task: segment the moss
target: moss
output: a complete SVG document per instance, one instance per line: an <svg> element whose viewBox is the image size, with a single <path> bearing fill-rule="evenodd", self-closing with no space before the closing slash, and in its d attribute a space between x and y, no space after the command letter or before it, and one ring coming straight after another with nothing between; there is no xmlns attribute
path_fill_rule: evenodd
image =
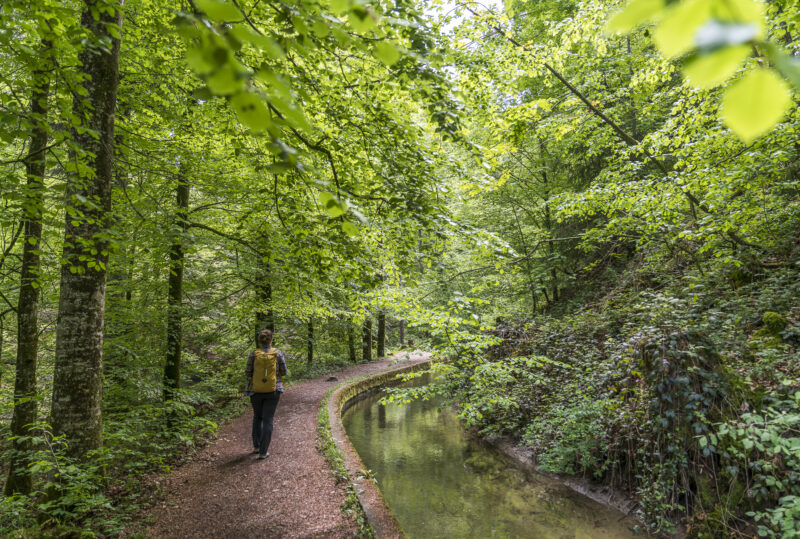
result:
<svg viewBox="0 0 800 539"><path fill-rule="evenodd" d="M787 321L782 315L776 312L767 311L763 314L762 319L764 326L753 333L752 337L747 341L747 348L753 352L779 348L783 343L781 332L787 327Z"/></svg>
<svg viewBox="0 0 800 539"><path fill-rule="evenodd" d="M776 337L780 337L780 333L787 327L787 321L780 313L768 311L761 317L764 324L764 329L768 330L768 333Z"/></svg>

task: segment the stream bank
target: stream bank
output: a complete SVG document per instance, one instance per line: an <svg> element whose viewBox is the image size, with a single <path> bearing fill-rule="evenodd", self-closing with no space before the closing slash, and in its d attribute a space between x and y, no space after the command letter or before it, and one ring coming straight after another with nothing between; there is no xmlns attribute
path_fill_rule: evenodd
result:
<svg viewBox="0 0 800 539"><path fill-rule="evenodd" d="M377 405L380 396L369 390L387 379L388 373L373 380L363 380L340 389L341 398L328 400L331 408L347 409L342 418L349 436L339 445L349 456L349 472L358 484L359 495L378 537L399 537L405 532L409 537L519 537L535 529L537 537L631 537L638 523L611 508L610 500L584 496L575 486L553 476L536 473L527 461L513 458L494 444L489 444L462 428L454 409L442 407L439 401L415 401L403 407ZM356 399L359 390L369 396ZM337 417L332 409L329 417Z"/></svg>

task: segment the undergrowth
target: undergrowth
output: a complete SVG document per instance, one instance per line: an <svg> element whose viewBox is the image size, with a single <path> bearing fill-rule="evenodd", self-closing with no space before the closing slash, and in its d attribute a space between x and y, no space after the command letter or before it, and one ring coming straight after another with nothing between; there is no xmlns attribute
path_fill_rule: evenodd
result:
<svg viewBox="0 0 800 539"><path fill-rule="evenodd" d="M582 475L623 489L636 496L652 533L673 533L678 523L693 537L800 537L800 302L800 282L794 267L752 275L748 282L733 283L717 274L654 289L632 287L613 291L594 303L561 317L538 316L535 320L508 321L496 329L506 340L486 354L463 354L455 359L448 387L461 404L462 418L485 434L513 435L533 449L541 467L550 472Z"/></svg>
<svg viewBox="0 0 800 539"><path fill-rule="evenodd" d="M161 369L141 370L121 383L119 379L109 380L104 398L109 404L104 411L104 446L79 461L68 458L64 439L53 435L50 426L43 421L30 429L29 469L34 478L34 490L28 495L0 496L0 536L21 538L47 536L98 537L141 534L148 523L142 516L160 494L160 478L208 443L216 432L219 423L241 415L250 404L242 395L243 349L217 347L218 363L211 366L187 351L185 362L185 379L188 387L179 391L177 399L166 404L160 400ZM339 369L348 363L337 361L309 363L289 360L290 374L285 381L286 386ZM9 444L0 443L0 462L8 462ZM7 440L8 432L3 430L0 439Z"/></svg>

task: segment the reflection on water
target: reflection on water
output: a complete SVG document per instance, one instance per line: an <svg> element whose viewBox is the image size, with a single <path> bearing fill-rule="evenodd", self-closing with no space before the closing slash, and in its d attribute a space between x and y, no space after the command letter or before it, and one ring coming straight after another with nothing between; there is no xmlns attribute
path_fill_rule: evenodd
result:
<svg viewBox="0 0 800 539"><path fill-rule="evenodd" d="M379 394L355 403L344 413L343 422L349 438L367 468L372 471L385 498L409 538L515 537L538 538L618 538L633 537L633 522L622 515L576 493L551 479L522 471L507 462L493 450L470 438L462 428L454 411L449 408L439 409L441 401L417 401L402 407L396 405L378 406Z"/></svg>

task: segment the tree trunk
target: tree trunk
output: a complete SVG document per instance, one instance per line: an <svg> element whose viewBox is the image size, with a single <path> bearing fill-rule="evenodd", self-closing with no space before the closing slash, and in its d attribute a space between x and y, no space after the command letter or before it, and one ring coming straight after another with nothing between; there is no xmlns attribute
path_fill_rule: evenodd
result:
<svg viewBox="0 0 800 539"><path fill-rule="evenodd" d="M366 363L367 362L371 362L372 356L372 322L368 315L365 319L363 327L362 346L362 361Z"/></svg>
<svg viewBox="0 0 800 539"><path fill-rule="evenodd" d="M4 340L4 318L8 311L8 310L0 314L0 381L1 383L5 372L5 365L3 360Z"/></svg>
<svg viewBox="0 0 800 539"><path fill-rule="evenodd" d="M256 285L257 302L255 335L257 344L257 336L260 331L264 329L268 329L274 333L275 329L274 320L274 315L272 307L272 298L271 275L270 266L268 262L264 262L264 270Z"/></svg>
<svg viewBox="0 0 800 539"><path fill-rule="evenodd" d="M554 235L550 204L550 188L545 167L542 172L542 176L544 188L543 194L545 214L545 227L548 232L548 239L554 240ZM548 244L549 258L553 303L559 302L559 293L557 277L557 273L555 265L555 246L552 240ZM540 139L540 149L544 158L544 144Z"/></svg>
<svg viewBox="0 0 800 539"><path fill-rule="evenodd" d="M50 81L45 69L34 71L31 104L31 114L34 125L31 135L31 141L25 162L27 181L24 206L25 210L23 255L20 276L20 287L17 310L18 340L14 394L14 406L10 432L13 439L8 478L5 487L5 493L9 496L17 492L27 494L32 490L32 479L28 469L31 444L27 438L30 426L37 420L36 381L38 350L38 318L40 254L42 230L43 196L43 179L46 167L46 150L48 138L47 112ZM43 54L50 55L50 46L46 44Z"/></svg>
<svg viewBox="0 0 800 539"><path fill-rule="evenodd" d="M400 346L401 348L405 348L405 320L400 320L399 325L399 338Z"/></svg>
<svg viewBox="0 0 800 539"><path fill-rule="evenodd" d="M313 318L310 318L307 325L307 361L309 364L313 361L314 343L314 327Z"/></svg>
<svg viewBox="0 0 800 539"><path fill-rule="evenodd" d="M79 63L86 78L83 83L87 96L76 96L73 108L75 115L91 130L73 134L73 143L81 154L72 156L82 165L69 176L66 194L67 209L61 277L51 415L54 435L66 435L69 456L80 457L102 445L102 358L106 270L108 243L106 239L109 224L114 147L114 117L119 77L119 59L120 41L110 34L109 25L122 25L121 3L110 4L113 13L99 9L98 0L85 0L86 7L80 22L97 40L109 44L109 48L88 45L79 55Z"/></svg>
<svg viewBox="0 0 800 539"><path fill-rule="evenodd" d="M630 86L629 98L630 102L631 126L631 135L634 139L638 139L638 130L636 110L635 91L632 83ZM629 34L626 39L626 44L629 75L632 82L634 74L632 58L631 41Z"/></svg>
<svg viewBox="0 0 800 539"><path fill-rule="evenodd" d="M164 387L164 401L173 400L175 391L180 388L180 377L182 353L182 301L183 279L185 260L185 249L184 244L188 223L187 219L189 203L190 187L186 175L186 166L182 164L176 189L176 209L174 238L170 251L167 327L167 349L163 383Z"/></svg>
<svg viewBox="0 0 800 539"><path fill-rule="evenodd" d="M349 359L350 363L356 363L357 359L356 355L355 338L354 324L350 320L348 323L348 345Z"/></svg>
<svg viewBox="0 0 800 539"><path fill-rule="evenodd" d="M381 310L378 315L377 345L377 358L381 359L385 357L385 351L386 321L385 312Z"/></svg>
<svg viewBox="0 0 800 539"><path fill-rule="evenodd" d="M525 258L529 287L532 301L532 307L531 316L535 318L537 309L536 290L536 286L533 277L533 271L531 263L531 257L532 253L530 253L528 247L515 206L512 205L512 209L520 238L521 243L524 249L523 254Z"/></svg>

